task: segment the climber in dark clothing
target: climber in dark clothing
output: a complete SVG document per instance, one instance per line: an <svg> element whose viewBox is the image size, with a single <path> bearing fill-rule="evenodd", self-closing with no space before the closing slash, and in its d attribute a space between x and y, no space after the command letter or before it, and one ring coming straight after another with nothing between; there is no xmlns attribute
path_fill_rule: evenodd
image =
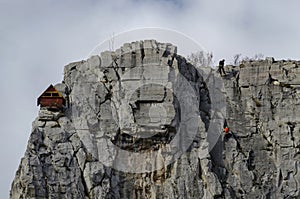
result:
<svg viewBox="0 0 300 199"><path fill-rule="evenodd" d="M222 76L222 72L225 76L226 74L224 68L225 60L223 59L219 61L219 66L218 70L221 76Z"/></svg>

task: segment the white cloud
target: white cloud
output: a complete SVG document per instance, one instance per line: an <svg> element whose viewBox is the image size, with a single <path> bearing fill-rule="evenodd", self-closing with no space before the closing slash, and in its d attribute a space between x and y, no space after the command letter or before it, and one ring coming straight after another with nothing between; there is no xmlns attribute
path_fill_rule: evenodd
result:
<svg viewBox="0 0 300 199"><path fill-rule="evenodd" d="M225 1L209 0L119 0L112 1L104 0L91 0L87 1L71 0L62 1L44 0L24 0L16 1L2 0L0 4L0 56L1 76L0 85L2 98L0 119L2 128L1 150L0 155L4 163L0 167L1 174L0 185L0 198L6 198L16 169L25 150L30 131L31 122L37 114L36 97L51 83L59 82L62 78L63 66L70 62L82 59L100 42L106 39L113 33L118 33L137 28L148 27L158 27L172 29L187 34L203 45L208 51L212 51L215 55L216 61L223 57L228 61L235 53L240 53L250 56L259 53L278 58L300 58L299 51L300 28L298 22L300 15L299 10L300 2L293 0L286 1L274 0L261 1L257 0L229 0Z"/></svg>

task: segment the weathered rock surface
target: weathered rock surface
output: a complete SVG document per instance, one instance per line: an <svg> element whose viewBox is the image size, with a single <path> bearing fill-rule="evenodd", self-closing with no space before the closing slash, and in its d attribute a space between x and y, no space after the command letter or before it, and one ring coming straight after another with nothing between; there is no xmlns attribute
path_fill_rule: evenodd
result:
<svg viewBox="0 0 300 199"><path fill-rule="evenodd" d="M300 175L298 171L300 168L299 163L300 159L299 152L300 147L299 143L300 139L300 65L300 61L275 61L272 59L267 59L262 61L254 61L241 64L239 67L228 66L228 69L231 73L223 80L226 88L228 117L227 122L234 136L225 140L223 149L225 174L221 175L225 183L222 183L225 188L225 196L229 198L254 198L261 195L265 198L300 198Z"/></svg>
<svg viewBox="0 0 300 199"><path fill-rule="evenodd" d="M299 165L300 134L299 125L300 115L299 111L300 62L292 61L275 61L271 59L244 63L239 66L226 66L227 75L221 78L212 68L196 68L176 53L178 48L170 44L159 43L153 40L147 40L124 45L114 52L104 52L99 56L93 56L85 61L71 63L65 67L64 82L55 86L69 100L64 115L45 110L41 110L37 119L33 123L32 133L28 142L28 146L12 184L10 198L17 198L295 198L299 197L300 174L298 173ZM228 125L232 134L224 136L222 132L224 123Z"/></svg>

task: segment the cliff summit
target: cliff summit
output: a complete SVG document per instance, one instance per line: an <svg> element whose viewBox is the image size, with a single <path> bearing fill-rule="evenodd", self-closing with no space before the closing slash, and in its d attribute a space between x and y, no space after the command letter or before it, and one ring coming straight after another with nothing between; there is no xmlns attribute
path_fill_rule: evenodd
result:
<svg viewBox="0 0 300 199"><path fill-rule="evenodd" d="M38 116L32 125L32 130L25 153L13 181L10 194L10 198L165 198L300 198L300 180L299 165L300 155L300 61L277 61L272 58L258 61L246 61L237 66L228 65L224 67L226 74L221 77L213 68L192 66L184 57L177 54L177 47L168 43L160 43L154 40L144 40L125 44L115 51L106 51L82 61L68 64L64 69L63 81L41 95L43 99ZM61 104L53 104L55 99L60 99ZM225 126L228 132L223 133Z"/></svg>

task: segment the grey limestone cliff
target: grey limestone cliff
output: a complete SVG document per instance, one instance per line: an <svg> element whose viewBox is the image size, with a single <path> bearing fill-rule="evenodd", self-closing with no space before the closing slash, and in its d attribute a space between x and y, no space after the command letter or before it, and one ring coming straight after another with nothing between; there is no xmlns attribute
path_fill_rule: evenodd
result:
<svg viewBox="0 0 300 199"><path fill-rule="evenodd" d="M265 60L245 62L238 66L224 66L227 74L221 78L214 69L196 67L187 62L185 58L177 54L177 47L171 44L155 42L153 39L125 44L115 52L107 51L91 57L87 60L68 64L64 69L64 81L54 86L68 99L63 111L55 111L42 108L32 126L32 131L25 154L16 173L11 189L10 198L240 198L300 198L300 176L299 172L300 146L299 112L300 94L300 61L276 61L271 58ZM231 133L224 135L223 129L226 124L229 128Z"/></svg>

